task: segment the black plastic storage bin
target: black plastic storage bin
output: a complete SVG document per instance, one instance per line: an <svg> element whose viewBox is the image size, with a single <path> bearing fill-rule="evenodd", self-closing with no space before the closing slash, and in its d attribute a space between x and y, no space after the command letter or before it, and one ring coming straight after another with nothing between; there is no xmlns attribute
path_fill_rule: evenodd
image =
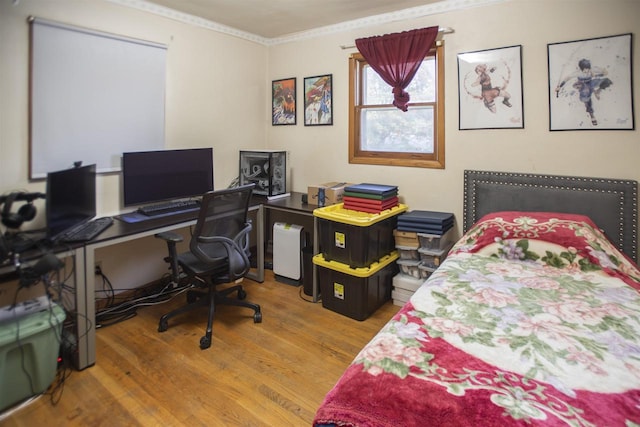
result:
<svg viewBox="0 0 640 427"><path fill-rule="evenodd" d="M334 261L345 264L352 268L358 268L367 267L395 250L395 242L393 231L397 226L397 215L407 210L407 206L401 204L378 214L373 214L352 210L344 209L343 204L337 204L314 210L314 216L318 217L318 235L320 251L326 261Z"/></svg>
<svg viewBox="0 0 640 427"><path fill-rule="evenodd" d="M393 278L398 272L398 267L396 263L398 256L397 252L393 252L367 267L354 269L344 264L333 261L328 261L320 254L313 256L313 263L318 266L318 279L321 291L323 307L330 310L359 321L365 320L386 302L391 299L391 294Z"/></svg>

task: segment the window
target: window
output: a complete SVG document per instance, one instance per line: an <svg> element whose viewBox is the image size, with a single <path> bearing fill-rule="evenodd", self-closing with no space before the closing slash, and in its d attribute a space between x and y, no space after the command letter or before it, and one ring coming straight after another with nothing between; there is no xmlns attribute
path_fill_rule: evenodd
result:
<svg viewBox="0 0 640 427"><path fill-rule="evenodd" d="M367 63L360 53L353 54L350 59L349 163L353 163L434 168L444 168L444 63L442 42L438 42L420 67L413 80L406 90L412 96L408 111L404 112L392 105L393 99L392 90Z"/></svg>

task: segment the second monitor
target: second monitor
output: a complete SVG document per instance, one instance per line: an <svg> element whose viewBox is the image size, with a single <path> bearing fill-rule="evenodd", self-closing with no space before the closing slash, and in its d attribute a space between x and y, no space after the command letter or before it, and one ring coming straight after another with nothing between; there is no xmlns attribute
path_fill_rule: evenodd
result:
<svg viewBox="0 0 640 427"><path fill-rule="evenodd" d="M196 148L192 149L163 150L136 152L124 152L122 160L123 186L123 203L125 207L134 206L157 202L196 197L214 189L213 174L213 148Z"/></svg>

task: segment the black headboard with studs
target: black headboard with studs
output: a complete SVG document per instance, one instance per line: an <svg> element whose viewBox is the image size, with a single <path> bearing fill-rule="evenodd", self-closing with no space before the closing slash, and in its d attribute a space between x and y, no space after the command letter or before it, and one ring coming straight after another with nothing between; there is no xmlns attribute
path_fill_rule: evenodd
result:
<svg viewBox="0 0 640 427"><path fill-rule="evenodd" d="M489 213L501 211L525 211L574 213L588 216L597 224L617 247L634 261L638 263L637 242L637 216L638 212L637 181L599 178L546 175L503 172L464 170L464 218L463 231L468 230L478 219Z"/></svg>

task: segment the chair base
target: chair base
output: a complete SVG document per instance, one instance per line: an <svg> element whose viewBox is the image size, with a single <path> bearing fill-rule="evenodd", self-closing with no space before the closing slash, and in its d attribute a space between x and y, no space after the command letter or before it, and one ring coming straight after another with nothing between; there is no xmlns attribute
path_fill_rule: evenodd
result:
<svg viewBox="0 0 640 427"><path fill-rule="evenodd" d="M163 332L168 329L168 320L173 317L200 307L209 306L209 313L207 327L204 335L200 340L200 348L204 350L211 346L212 328L216 305L230 305L244 307L254 310L253 323L262 323L262 317L260 305L244 301L246 297L246 292L241 285L234 285L219 291L216 290L211 286L208 291L201 291L191 290L187 292L187 299L188 305L181 307L166 314L161 317L159 322L158 331ZM237 298L233 298L228 295L233 293L237 293Z"/></svg>

